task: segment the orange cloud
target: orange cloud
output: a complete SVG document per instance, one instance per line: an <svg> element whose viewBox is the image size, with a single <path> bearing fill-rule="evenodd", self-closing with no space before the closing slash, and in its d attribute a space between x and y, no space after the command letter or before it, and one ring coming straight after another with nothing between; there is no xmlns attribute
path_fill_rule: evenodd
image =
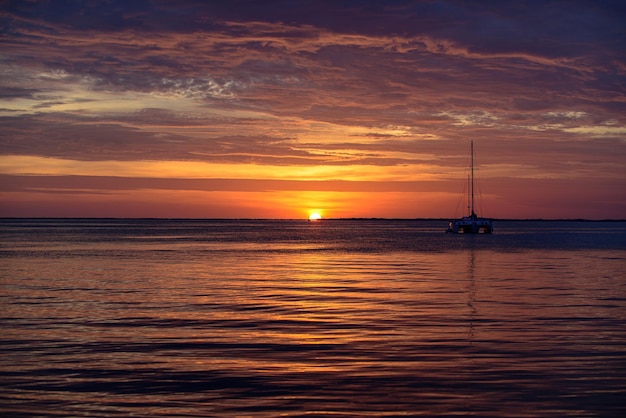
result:
<svg viewBox="0 0 626 418"><path fill-rule="evenodd" d="M574 207L591 217L622 216L623 194L604 195L604 184L616 190L625 189L626 124L623 85L623 18L611 5L574 1L565 9L550 1L540 8L519 8L512 3L396 2L371 8L342 3L326 4L324 11L305 2L287 7L233 3L180 1L173 4L149 1L140 5L129 1L107 9L104 4L81 2L57 9L44 3L19 2L4 14L10 23L3 34L3 70L0 74L0 174L14 184L3 185L5 214L27 213L27 203L48 200L69 212L81 207L90 213L103 211L96 203L115 197L116 206L136 215L169 192L183 203L168 202L160 207L171 214L224 213L298 217L311 206L344 216L445 216L452 195L464 182L468 140L476 140L480 162L479 175L485 179L497 216L569 216ZM519 181L534 185L526 189Z"/></svg>

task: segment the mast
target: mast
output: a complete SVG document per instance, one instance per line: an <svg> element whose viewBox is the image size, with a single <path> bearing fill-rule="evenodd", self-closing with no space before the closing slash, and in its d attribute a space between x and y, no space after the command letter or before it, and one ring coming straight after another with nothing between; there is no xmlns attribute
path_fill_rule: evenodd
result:
<svg viewBox="0 0 626 418"><path fill-rule="evenodd" d="M471 140L471 216L474 216L475 212L474 211L474 153L473 140Z"/></svg>
<svg viewBox="0 0 626 418"><path fill-rule="evenodd" d="M471 181L470 176L468 173L467 180L467 210L468 216L471 216L472 207L471 202Z"/></svg>

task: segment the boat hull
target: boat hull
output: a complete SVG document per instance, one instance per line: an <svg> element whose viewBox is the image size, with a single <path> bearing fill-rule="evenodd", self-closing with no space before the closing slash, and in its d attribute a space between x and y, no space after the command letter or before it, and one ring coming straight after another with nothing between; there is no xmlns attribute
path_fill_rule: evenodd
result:
<svg viewBox="0 0 626 418"><path fill-rule="evenodd" d="M467 217L459 220L450 221L448 228L445 232L452 233L463 233L476 234L480 233L491 234L493 231L493 223L491 219L477 218Z"/></svg>

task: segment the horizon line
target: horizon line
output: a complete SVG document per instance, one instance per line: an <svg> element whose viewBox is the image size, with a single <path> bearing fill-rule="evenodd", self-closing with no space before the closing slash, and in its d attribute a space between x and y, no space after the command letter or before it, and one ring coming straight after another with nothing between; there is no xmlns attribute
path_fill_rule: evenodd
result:
<svg viewBox="0 0 626 418"><path fill-rule="evenodd" d="M0 216L0 220L101 220L155 220L206 221L305 221L309 222L309 218L230 218L212 217L214 218L176 217L22 217ZM330 221L353 220L369 220L392 221L448 221L455 218L429 217L421 218L363 217L349 217L327 218L322 218L311 222ZM626 222L626 219L613 219L609 218L603 219L571 218L487 218L494 221L559 221L563 222L567 221L574 222Z"/></svg>

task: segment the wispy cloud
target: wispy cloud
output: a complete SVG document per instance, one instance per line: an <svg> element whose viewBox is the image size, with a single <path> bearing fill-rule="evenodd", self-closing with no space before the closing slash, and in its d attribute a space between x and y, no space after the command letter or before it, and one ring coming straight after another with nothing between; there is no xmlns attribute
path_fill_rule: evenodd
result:
<svg viewBox="0 0 626 418"><path fill-rule="evenodd" d="M364 182L437 181L442 195L449 192L447 180L462 182L468 139L476 139L483 165L481 174L495 183L500 179L545 181L545 199L558 200L562 186L555 188L555 179L580 183L581 196L604 182L623 188L626 145L626 58L625 7L615 2L572 1L567 8L553 1L505 3L499 2L428 1L270 2L167 2L153 0L142 2L18 2L1 13L4 24L0 65L0 172L7 175L190 178L274 181L281 178L304 183L313 180ZM623 199L607 212L605 205L595 216L616 216L625 208ZM497 201L504 202L514 189L499 188ZM402 186L409 209L415 198ZM501 217L514 209L503 204Z"/></svg>

